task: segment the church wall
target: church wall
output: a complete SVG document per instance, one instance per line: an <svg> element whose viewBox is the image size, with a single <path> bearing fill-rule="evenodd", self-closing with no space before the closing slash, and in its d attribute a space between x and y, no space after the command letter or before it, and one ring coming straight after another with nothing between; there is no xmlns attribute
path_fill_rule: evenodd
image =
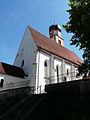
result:
<svg viewBox="0 0 90 120"><path fill-rule="evenodd" d="M14 65L21 67L22 67L25 73L28 77L27 76L27 80L30 80L30 86L32 86L36 85L36 80L35 82L36 76L36 69L33 64L36 62L36 51L37 47L36 46L29 30L27 26L27 28L25 32L24 36L19 49L16 57L14 63ZM21 62L25 61L24 62L24 63Z"/></svg>
<svg viewBox="0 0 90 120"><path fill-rule="evenodd" d="M36 90L37 88L39 89L35 91L37 92L35 93L39 93L41 88L41 90L43 90L46 84L58 83L68 81L74 80L74 77L72 76L72 72L75 72L75 69L74 64L64 59L50 53L41 49L38 49L34 41L29 29L28 30L28 26L25 32L24 36L19 49L16 57L14 63L14 65L18 66L23 68L24 71L27 76L26 80L30 80L30 86L34 86ZM46 66L44 65L47 64ZM45 62L46 60L46 64Z"/></svg>
<svg viewBox="0 0 90 120"><path fill-rule="evenodd" d="M54 71L55 83L60 82L70 81L74 79L75 79L77 78L73 76L75 72L75 68L73 63L67 61L62 58L58 57L60 58L56 57L55 56L56 59L54 61L54 68L55 70ZM59 81L57 81L57 65L58 67L58 71L59 73L58 72L59 76ZM64 77L66 77L66 81L65 78Z"/></svg>
<svg viewBox="0 0 90 120"><path fill-rule="evenodd" d="M78 68L79 67L74 64L70 62L69 64L66 60L65 65L65 72L66 76L65 74L66 78L66 81L70 81L82 79L82 76L78 76L77 78Z"/></svg>
<svg viewBox="0 0 90 120"><path fill-rule="evenodd" d="M48 77L49 75L49 70L50 60L50 56L49 55L39 51L37 55L37 64L38 62L37 66L37 70L36 77L37 75L36 79L37 83L36 81L37 85L36 83L36 89L38 86L38 93L40 88L39 86L41 86L41 89L44 90L45 85L48 81L48 79L45 79L45 69L44 62L47 61L48 67ZM46 72L47 72L47 71L46 70Z"/></svg>
<svg viewBox="0 0 90 120"><path fill-rule="evenodd" d="M62 82L74 80L76 79L75 75L74 75L76 71L77 70L74 70L78 68L75 68L74 64L62 58L55 56L54 55L55 60L54 58L54 68L55 70L54 71L55 83L60 82ZM57 65L58 67L59 77L59 81L57 81ZM65 76L66 78L67 79L64 78Z"/></svg>
<svg viewBox="0 0 90 120"><path fill-rule="evenodd" d="M56 56L50 53L44 51L40 52L42 51L38 51L37 54L37 62L35 63L37 63L36 67L37 65L36 69L37 73L36 71L36 88L39 87L40 90L40 87L39 86L43 86L41 87L43 91L45 85L48 84L58 83L68 81L74 80L76 79L75 74L75 72L77 68L75 68L74 64L70 62L65 60L62 58ZM44 65L45 60L46 61L48 61L48 67L47 71L44 69L46 69ZM45 74L46 74L45 71L47 72L48 70L48 75L46 79ZM57 66L58 68L58 78L57 75ZM66 77L66 80L63 78Z"/></svg>

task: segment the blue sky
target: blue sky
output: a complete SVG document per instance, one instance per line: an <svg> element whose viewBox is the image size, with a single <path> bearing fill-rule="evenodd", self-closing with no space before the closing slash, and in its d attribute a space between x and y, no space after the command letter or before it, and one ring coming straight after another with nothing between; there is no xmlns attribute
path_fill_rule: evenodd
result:
<svg viewBox="0 0 90 120"><path fill-rule="evenodd" d="M69 15L68 14L65 10L69 9L68 4L68 0L0 0L0 49L0 61L5 62L11 64L13 64L14 60L16 55L22 39L27 25L29 25L35 29L39 31L47 36L49 36L49 26L54 23L54 18L56 19L56 23L60 25L62 27L62 24L64 24L68 22ZM64 39L65 47L73 51L82 59L82 51L78 51L80 50L74 46L70 46L70 41L69 41L72 35L65 32L66 31L62 28L62 38Z"/></svg>

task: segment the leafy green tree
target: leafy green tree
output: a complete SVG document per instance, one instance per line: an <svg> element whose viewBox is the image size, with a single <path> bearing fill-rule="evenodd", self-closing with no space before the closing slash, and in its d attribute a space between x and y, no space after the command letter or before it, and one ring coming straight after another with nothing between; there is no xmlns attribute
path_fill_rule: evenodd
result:
<svg viewBox="0 0 90 120"><path fill-rule="evenodd" d="M76 47L79 46L79 48L83 50L83 55L84 63L79 66L79 72L80 74L84 74L85 77L87 74L87 72L90 76L90 0L69 0L69 4L68 4L70 8L70 9L66 11L69 13L69 20L66 25L63 25L64 29L69 33L73 33L73 35L70 41L71 41L71 45L75 45Z"/></svg>

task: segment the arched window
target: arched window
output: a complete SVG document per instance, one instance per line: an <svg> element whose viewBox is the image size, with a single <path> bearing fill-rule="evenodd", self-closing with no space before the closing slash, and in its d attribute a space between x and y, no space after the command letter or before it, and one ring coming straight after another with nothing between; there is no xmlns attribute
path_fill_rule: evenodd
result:
<svg viewBox="0 0 90 120"><path fill-rule="evenodd" d="M4 81L4 79L1 79L0 86L1 87L3 87Z"/></svg>
<svg viewBox="0 0 90 120"><path fill-rule="evenodd" d="M25 66L24 65L24 60L22 60L21 67Z"/></svg>
<svg viewBox="0 0 90 120"><path fill-rule="evenodd" d="M48 60L45 60L44 63L44 78L47 85L49 81L48 82L49 74L49 64Z"/></svg>
<svg viewBox="0 0 90 120"><path fill-rule="evenodd" d="M44 67L47 67L47 61L44 62Z"/></svg>
<svg viewBox="0 0 90 120"><path fill-rule="evenodd" d="M56 67L56 71L57 79L57 83L59 83L60 73L59 74L60 70L59 72L60 69L58 64Z"/></svg>
<svg viewBox="0 0 90 120"><path fill-rule="evenodd" d="M69 75L69 70L68 68L66 72L67 76Z"/></svg>
<svg viewBox="0 0 90 120"><path fill-rule="evenodd" d="M71 79L71 75L72 77L71 73L71 69L72 68L68 67L66 69L66 75L67 81L70 81Z"/></svg>
<svg viewBox="0 0 90 120"><path fill-rule="evenodd" d="M61 46L61 41L59 40L58 41L58 42Z"/></svg>

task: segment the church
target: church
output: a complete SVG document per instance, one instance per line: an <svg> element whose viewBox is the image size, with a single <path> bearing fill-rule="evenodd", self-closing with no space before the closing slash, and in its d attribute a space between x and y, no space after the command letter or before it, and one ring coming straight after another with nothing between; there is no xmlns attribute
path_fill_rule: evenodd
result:
<svg viewBox="0 0 90 120"><path fill-rule="evenodd" d="M80 65L83 61L73 52L65 47L64 46L64 41L61 37L61 28L59 25L55 24L54 24L49 27L49 37L46 36L29 26L28 25L25 32L21 43L15 59L13 65L9 65L4 63L0 63L0 77L2 81L3 84L5 85L7 81L7 76L5 80L5 77L3 77L7 75L13 78L14 76L14 79L9 79L13 81L10 81L10 83L8 78L8 84L13 83L13 84L18 81L25 81L25 82L29 81L29 84L27 84L31 87L34 87L35 91L35 93L39 93L44 91L45 85L49 84L65 82L81 79L81 76L77 78L76 74L77 74L78 70L77 72L78 65ZM7 67L8 65L8 70L6 69ZM7 72L4 71L6 70Z"/></svg>

